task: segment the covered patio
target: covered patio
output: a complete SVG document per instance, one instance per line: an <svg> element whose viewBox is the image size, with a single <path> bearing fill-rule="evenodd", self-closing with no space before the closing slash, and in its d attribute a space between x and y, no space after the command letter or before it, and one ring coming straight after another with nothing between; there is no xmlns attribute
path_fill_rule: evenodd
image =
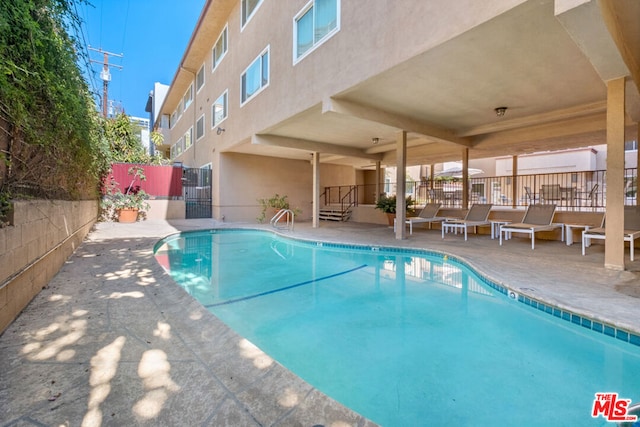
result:
<svg viewBox="0 0 640 427"><path fill-rule="evenodd" d="M571 1L567 0L515 1L511 10L472 28L461 27L456 35L445 40L434 34L422 52L405 62L353 86L346 83L344 90L326 97L320 103L253 136L248 144L252 153L307 160L312 155L314 187L314 226L319 227L321 163L343 164L366 170L375 170L379 179L381 167L397 166L398 194L405 193L405 166L459 161L463 164L461 207L469 205L468 160L512 155L514 177L518 175L518 155L607 143L607 218L605 266L620 270L625 268L622 233L624 194L624 144L638 139L640 115L640 18L640 3L633 0ZM401 226L395 234L399 241L408 238ZM396 210L401 222L407 214L403 205ZM238 153L250 149L237 146Z"/></svg>

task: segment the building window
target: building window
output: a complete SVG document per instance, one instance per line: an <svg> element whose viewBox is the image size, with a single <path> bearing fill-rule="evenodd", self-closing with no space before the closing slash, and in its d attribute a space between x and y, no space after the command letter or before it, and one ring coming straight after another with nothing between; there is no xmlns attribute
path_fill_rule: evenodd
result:
<svg viewBox="0 0 640 427"><path fill-rule="evenodd" d="M314 48L322 43L339 30L339 0L312 0L296 17L294 21L295 25L294 36L294 58L299 59Z"/></svg>
<svg viewBox="0 0 640 427"><path fill-rule="evenodd" d="M192 144L192 142L193 128L189 128L189 129L185 134L183 140L184 138L184 150L187 150Z"/></svg>
<svg viewBox="0 0 640 427"><path fill-rule="evenodd" d="M170 123L170 129L172 129L175 125L177 121L177 111L175 111L171 114Z"/></svg>
<svg viewBox="0 0 640 427"><path fill-rule="evenodd" d="M217 126L223 121L227 118L228 104L228 91L225 91L214 103L212 106L212 118L211 122L212 124L212 128Z"/></svg>
<svg viewBox="0 0 640 427"><path fill-rule="evenodd" d="M269 47L261 53L245 71L242 75L241 80L241 102L244 103L253 97L268 85L269 81Z"/></svg>
<svg viewBox="0 0 640 427"><path fill-rule="evenodd" d="M205 118L204 114L197 120L196 125L196 141L200 139L204 136L205 132Z"/></svg>
<svg viewBox="0 0 640 427"><path fill-rule="evenodd" d="M226 25L216 42L212 50L212 72L216 68L221 61L227 51L227 40L228 30Z"/></svg>
<svg viewBox="0 0 640 427"><path fill-rule="evenodd" d="M638 142L635 140L631 140L629 141L625 141L625 151L633 151L638 150Z"/></svg>
<svg viewBox="0 0 640 427"><path fill-rule="evenodd" d="M172 147L171 145L170 154L171 158L174 158L180 155L184 151L183 142L183 138L180 138Z"/></svg>
<svg viewBox="0 0 640 427"><path fill-rule="evenodd" d="M184 110L186 111L193 99L193 84L191 84L185 94L183 98Z"/></svg>
<svg viewBox="0 0 640 427"><path fill-rule="evenodd" d="M196 83L197 91L198 93L203 86L204 86L205 80L205 65L203 64L196 76Z"/></svg>
<svg viewBox="0 0 640 427"><path fill-rule="evenodd" d="M241 0L241 27L244 27L251 18L255 12L262 2L262 0Z"/></svg>

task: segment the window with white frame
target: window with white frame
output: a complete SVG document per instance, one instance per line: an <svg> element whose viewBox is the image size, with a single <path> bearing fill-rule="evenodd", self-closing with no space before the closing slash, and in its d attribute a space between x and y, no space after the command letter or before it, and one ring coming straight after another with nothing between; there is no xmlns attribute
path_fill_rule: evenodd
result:
<svg viewBox="0 0 640 427"><path fill-rule="evenodd" d="M311 0L294 19L294 59L299 59L315 47L319 45L329 38L339 30L339 5L340 0Z"/></svg>
<svg viewBox="0 0 640 427"><path fill-rule="evenodd" d="M170 123L170 129L174 127L177 121L177 111L175 111L171 114Z"/></svg>
<svg viewBox="0 0 640 427"><path fill-rule="evenodd" d="M198 93L203 86L204 86L205 80L205 65L203 64L199 70L196 76L196 89Z"/></svg>
<svg viewBox="0 0 640 427"><path fill-rule="evenodd" d="M183 142L183 138L181 138L172 146L171 147L170 151L171 158L174 158L180 155L184 151Z"/></svg>
<svg viewBox="0 0 640 427"><path fill-rule="evenodd" d="M244 72L241 77L241 102L244 103L253 97L269 84L269 47L267 47L252 63Z"/></svg>
<svg viewBox="0 0 640 427"><path fill-rule="evenodd" d="M193 127L191 127L185 134L183 138L184 140L184 150L187 150L192 144Z"/></svg>
<svg viewBox="0 0 640 427"><path fill-rule="evenodd" d="M212 124L212 128L217 126L223 121L227 118L228 104L228 91L225 91L214 103L212 106L212 118L211 122Z"/></svg>
<svg viewBox="0 0 640 427"><path fill-rule="evenodd" d="M184 97L183 98L184 109L186 112L186 110L192 102L193 100L193 84L191 84L185 93Z"/></svg>
<svg viewBox="0 0 640 427"><path fill-rule="evenodd" d="M226 25L222 32L218 38L212 50L212 71L215 70L218 65L221 61L227 51L228 28Z"/></svg>
<svg viewBox="0 0 640 427"><path fill-rule="evenodd" d="M205 132L205 118L204 114L197 120L196 125L196 141L200 139L204 136Z"/></svg>
<svg viewBox="0 0 640 427"><path fill-rule="evenodd" d="M244 27L251 18L255 12L262 2L262 0L241 0L241 27Z"/></svg>

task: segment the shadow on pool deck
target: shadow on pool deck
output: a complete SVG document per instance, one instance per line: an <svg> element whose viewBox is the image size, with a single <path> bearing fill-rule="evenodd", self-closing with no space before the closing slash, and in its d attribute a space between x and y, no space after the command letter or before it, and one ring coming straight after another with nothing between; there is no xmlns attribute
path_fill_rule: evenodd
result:
<svg viewBox="0 0 640 427"><path fill-rule="evenodd" d="M223 227L257 226L253 224L223 224L210 220L144 222L133 224L100 223L50 283L0 337L0 425L141 425L282 426L341 425L366 426L375 424L335 402L276 363L248 341L234 333L173 282L154 259L152 249L159 238L183 230ZM640 295L639 262L628 264L629 272L604 270L602 248L594 247L583 258L579 244L569 247L559 242L538 242L533 252L527 239L512 239L500 247L497 240L471 234L466 243L460 235L441 239L439 231L416 230L407 240L397 241L389 228L370 224L324 223L314 230L309 223L298 223L292 237L361 244L426 248L453 254L464 259L493 280L560 306L640 333L639 299Z"/></svg>

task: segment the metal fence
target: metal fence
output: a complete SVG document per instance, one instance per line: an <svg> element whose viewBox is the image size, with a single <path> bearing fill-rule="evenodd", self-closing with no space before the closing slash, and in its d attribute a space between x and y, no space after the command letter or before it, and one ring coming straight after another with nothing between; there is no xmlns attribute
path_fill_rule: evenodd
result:
<svg viewBox="0 0 640 427"><path fill-rule="evenodd" d="M510 206L515 207L541 203L555 203L559 210L590 210L603 211L606 205L606 170L588 171L510 176L469 178L469 203L491 203L496 206ZM406 182L406 197L411 196L417 206L430 202L439 202L448 207L462 207L463 197L462 178L437 178L432 181L428 180L419 182L411 181ZM376 184L367 185L326 187L324 193L324 204L328 205L340 203L353 205L366 204L374 204L376 199ZM625 205L637 205L637 167L624 170L624 183ZM381 184L381 193L389 195L396 195L396 184L389 182Z"/></svg>

